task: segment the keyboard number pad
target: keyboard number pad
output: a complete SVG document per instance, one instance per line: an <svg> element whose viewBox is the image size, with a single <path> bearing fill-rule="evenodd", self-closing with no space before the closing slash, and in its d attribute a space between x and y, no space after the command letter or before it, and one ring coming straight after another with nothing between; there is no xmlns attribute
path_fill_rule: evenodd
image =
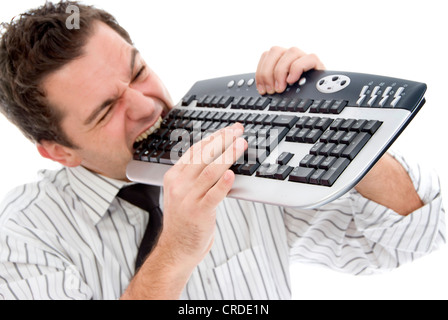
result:
<svg viewBox="0 0 448 320"><path fill-rule="evenodd" d="M289 181L294 182L320 185L331 187L343 172L381 126L382 122L376 120L354 119L339 119L327 121L320 118L309 118L298 122L298 128L288 137L288 141L293 142L295 141L308 142L303 140L303 130L316 130L316 125L323 126L319 128L327 130L320 135L320 138L312 147L309 154L302 159L298 167L294 168L289 175Z"/></svg>

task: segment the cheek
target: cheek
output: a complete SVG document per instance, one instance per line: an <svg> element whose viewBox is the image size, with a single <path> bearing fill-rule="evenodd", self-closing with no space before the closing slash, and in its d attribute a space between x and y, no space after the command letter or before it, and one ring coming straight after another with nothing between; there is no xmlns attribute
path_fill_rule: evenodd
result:
<svg viewBox="0 0 448 320"><path fill-rule="evenodd" d="M168 107L172 107L172 99L167 89L163 83L158 76L153 73L148 77L148 79L142 84L141 88L141 92L146 96L151 97L156 97L164 102Z"/></svg>

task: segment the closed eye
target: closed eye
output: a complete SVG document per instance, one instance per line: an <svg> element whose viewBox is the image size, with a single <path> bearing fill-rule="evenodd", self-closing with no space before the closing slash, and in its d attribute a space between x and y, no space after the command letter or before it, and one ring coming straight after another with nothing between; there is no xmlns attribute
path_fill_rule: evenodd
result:
<svg viewBox="0 0 448 320"><path fill-rule="evenodd" d="M146 69L146 66L142 66L142 67L139 71L135 76L133 80L131 81L134 82L143 74L143 73Z"/></svg>

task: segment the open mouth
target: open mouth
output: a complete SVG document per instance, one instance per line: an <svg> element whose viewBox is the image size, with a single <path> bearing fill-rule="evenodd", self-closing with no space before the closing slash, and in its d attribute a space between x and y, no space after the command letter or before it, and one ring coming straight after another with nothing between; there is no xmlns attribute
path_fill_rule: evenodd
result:
<svg viewBox="0 0 448 320"><path fill-rule="evenodd" d="M138 144L142 141L146 139L159 129L164 118L160 117L159 118L153 126L149 128L138 136L135 141L134 146Z"/></svg>

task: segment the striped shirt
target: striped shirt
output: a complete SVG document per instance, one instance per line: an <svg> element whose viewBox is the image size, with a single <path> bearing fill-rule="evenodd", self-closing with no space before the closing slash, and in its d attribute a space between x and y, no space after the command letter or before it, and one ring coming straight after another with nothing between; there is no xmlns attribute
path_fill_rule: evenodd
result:
<svg viewBox="0 0 448 320"><path fill-rule="evenodd" d="M217 209L217 225L215 241L211 251L193 272L181 296L182 299L289 299L291 295L289 269L292 261L322 265L332 269L357 275L365 275L392 269L429 253L445 243L445 223L438 177L431 171L425 171L417 165L411 165L401 157L394 155L408 172L425 206L405 217L367 199L353 190L335 201L315 210L299 210L226 198ZM149 221L147 213L115 196L125 182L103 177L80 167L41 172L40 181L14 189L0 205L0 299L118 299L127 287L134 274L134 266L139 244Z"/></svg>

